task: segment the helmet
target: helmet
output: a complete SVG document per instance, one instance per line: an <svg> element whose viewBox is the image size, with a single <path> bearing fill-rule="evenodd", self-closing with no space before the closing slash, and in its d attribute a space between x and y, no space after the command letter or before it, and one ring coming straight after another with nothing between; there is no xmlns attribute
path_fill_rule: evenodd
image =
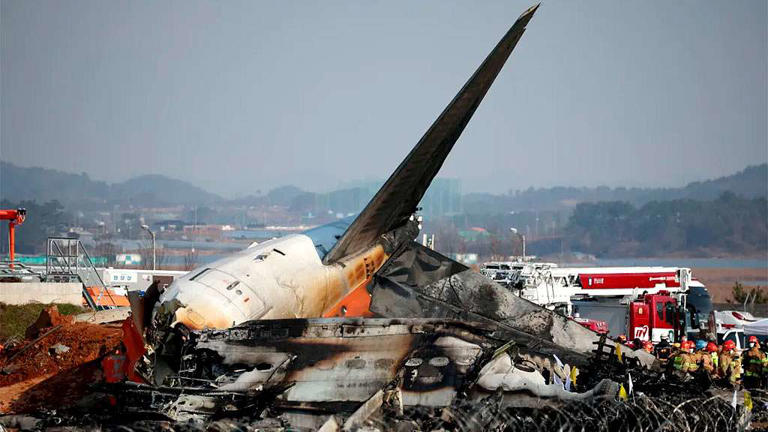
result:
<svg viewBox="0 0 768 432"><path fill-rule="evenodd" d="M693 341L687 340L685 341L683 341L681 345L681 348L686 351L693 350L695 347L695 345Z"/></svg>
<svg viewBox="0 0 768 432"><path fill-rule="evenodd" d="M705 349L707 345L706 341L700 339L696 341L695 346L697 350L701 350Z"/></svg>
<svg viewBox="0 0 768 432"><path fill-rule="evenodd" d="M645 341L643 344L643 349L648 352L650 352L653 350L653 346L652 342L648 341Z"/></svg>
<svg viewBox="0 0 768 432"><path fill-rule="evenodd" d="M676 348L681 348L681 344L677 342L676 342L672 344L674 345L673 346Z"/></svg>
<svg viewBox="0 0 768 432"><path fill-rule="evenodd" d="M706 346L706 351L710 352L710 353L719 351L718 350L718 348L716 344L712 342L708 342Z"/></svg>
<svg viewBox="0 0 768 432"><path fill-rule="evenodd" d="M756 336L752 335L753 336L749 336L748 341L748 342L753 343L759 343L758 338Z"/></svg>
<svg viewBox="0 0 768 432"><path fill-rule="evenodd" d="M736 345L734 341L732 340L726 340L723 345L724 349L727 350L731 350L735 349Z"/></svg>
<svg viewBox="0 0 768 432"><path fill-rule="evenodd" d="M625 335L623 334L622 334L618 336L617 340L620 342L626 342L627 339Z"/></svg>

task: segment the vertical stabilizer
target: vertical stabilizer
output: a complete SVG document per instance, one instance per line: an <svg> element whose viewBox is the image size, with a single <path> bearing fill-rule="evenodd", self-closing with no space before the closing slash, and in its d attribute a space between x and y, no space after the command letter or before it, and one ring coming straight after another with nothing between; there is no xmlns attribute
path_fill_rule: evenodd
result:
<svg viewBox="0 0 768 432"><path fill-rule="evenodd" d="M526 26L538 7L537 4L523 13L428 130L331 250L324 258L325 263L332 263L344 257L359 252L368 247L380 236L403 224L415 211L424 194L454 145L524 32Z"/></svg>

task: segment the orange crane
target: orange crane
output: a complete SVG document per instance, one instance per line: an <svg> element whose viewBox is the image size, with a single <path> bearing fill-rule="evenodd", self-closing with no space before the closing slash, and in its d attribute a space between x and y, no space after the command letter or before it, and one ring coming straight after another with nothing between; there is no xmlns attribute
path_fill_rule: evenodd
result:
<svg viewBox="0 0 768 432"><path fill-rule="evenodd" d="M23 224L26 217L26 209L22 208L14 210L0 210L0 220L9 220L9 254L10 268L13 269L15 242L15 226Z"/></svg>

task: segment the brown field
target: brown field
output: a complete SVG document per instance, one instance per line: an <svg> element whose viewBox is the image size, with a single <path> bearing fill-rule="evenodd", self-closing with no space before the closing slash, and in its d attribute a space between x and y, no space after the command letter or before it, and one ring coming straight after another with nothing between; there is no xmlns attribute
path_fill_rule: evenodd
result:
<svg viewBox="0 0 768 432"><path fill-rule="evenodd" d="M762 281L768 280L768 269L764 268L694 268L692 271L694 277L706 285L714 303L724 303L732 300L731 296L732 288L735 282ZM768 289L768 287L761 285L761 288Z"/></svg>

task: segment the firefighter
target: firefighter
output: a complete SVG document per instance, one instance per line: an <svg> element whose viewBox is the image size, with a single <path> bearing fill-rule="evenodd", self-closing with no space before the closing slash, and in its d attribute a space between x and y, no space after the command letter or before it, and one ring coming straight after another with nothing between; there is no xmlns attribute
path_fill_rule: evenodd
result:
<svg viewBox="0 0 768 432"><path fill-rule="evenodd" d="M713 377L718 374L719 366L718 346L712 342L707 342L705 350L706 352L705 357L708 357L711 368L707 368L708 373Z"/></svg>
<svg viewBox="0 0 768 432"><path fill-rule="evenodd" d="M710 353L706 350L707 346L707 342L700 339L696 341L696 345L695 360L699 366L701 366L707 373L712 374L715 370Z"/></svg>
<svg viewBox="0 0 768 432"><path fill-rule="evenodd" d="M730 385L736 385L741 377L741 359L734 351L736 346L734 340L726 340L722 346L722 350L719 356L718 367L718 374L722 379L727 381Z"/></svg>
<svg viewBox="0 0 768 432"><path fill-rule="evenodd" d="M643 345L643 350L649 353L653 353L654 347L652 342L650 341L644 341L642 347Z"/></svg>
<svg viewBox="0 0 768 432"><path fill-rule="evenodd" d="M691 341L685 341L681 343L681 350L674 360L674 369L684 374L686 374L697 371L699 367L697 357L694 353L695 349L695 344Z"/></svg>
<svg viewBox="0 0 768 432"><path fill-rule="evenodd" d="M673 346L669 344L668 338L666 335L662 335L661 340L655 347L655 355L663 365L672 357Z"/></svg>
<svg viewBox="0 0 768 432"><path fill-rule="evenodd" d="M626 335L622 334L618 336L617 341L618 342L626 345L627 341Z"/></svg>
<svg viewBox="0 0 768 432"><path fill-rule="evenodd" d="M666 368L665 369L668 374L672 373L679 368L677 367L676 363L682 361L681 355L682 353L681 344L677 342L673 343L669 353L669 355L665 363Z"/></svg>
<svg viewBox="0 0 768 432"><path fill-rule="evenodd" d="M755 335L749 337L748 342L749 350L744 353L742 362L743 362L745 372L744 377L744 386L749 389L760 388L762 385L763 371L766 361L766 355L761 351L759 341Z"/></svg>

